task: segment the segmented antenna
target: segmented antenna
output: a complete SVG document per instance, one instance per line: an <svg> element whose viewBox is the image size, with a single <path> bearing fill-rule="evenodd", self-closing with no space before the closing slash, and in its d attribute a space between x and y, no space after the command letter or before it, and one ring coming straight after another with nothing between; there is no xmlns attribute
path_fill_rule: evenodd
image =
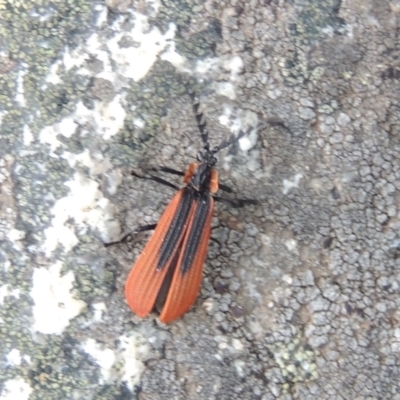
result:
<svg viewBox="0 0 400 400"><path fill-rule="evenodd" d="M239 136L236 136L233 134L227 139L222 142L219 146L215 147L212 151L214 154L223 149L227 147L241 139L245 134L245 132L241 130L238 135Z"/></svg>
<svg viewBox="0 0 400 400"><path fill-rule="evenodd" d="M193 109L201 136L201 138L206 148L209 149L208 134L207 126L204 114L200 109L200 102L195 93L191 91L190 95L192 99L193 103ZM236 142L242 138L246 134L242 129L236 137L233 133L228 139L225 140L218 146L213 149L212 152L214 154Z"/></svg>
<svg viewBox="0 0 400 400"><path fill-rule="evenodd" d="M206 121L203 113L200 109L200 102L195 93L194 92L190 94L193 102L193 109L196 119L199 131L200 131L202 142L203 142L205 146L208 146L208 132L206 124Z"/></svg>

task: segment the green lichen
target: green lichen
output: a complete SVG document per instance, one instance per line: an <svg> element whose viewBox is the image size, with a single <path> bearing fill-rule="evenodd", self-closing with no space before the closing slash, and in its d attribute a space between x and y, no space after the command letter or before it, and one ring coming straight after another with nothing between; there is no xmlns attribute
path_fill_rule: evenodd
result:
<svg viewBox="0 0 400 400"><path fill-rule="evenodd" d="M273 354L275 360L281 371L282 375L289 385L300 382L316 380L318 376L316 361L316 352L299 337L296 337L290 344L280 343L276 343L268 348Z"/></svg>

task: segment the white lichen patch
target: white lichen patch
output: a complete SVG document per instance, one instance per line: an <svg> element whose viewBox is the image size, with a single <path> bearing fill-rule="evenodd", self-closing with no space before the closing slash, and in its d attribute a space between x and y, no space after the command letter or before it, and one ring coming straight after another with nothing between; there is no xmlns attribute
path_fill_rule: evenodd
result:
<svg viewBox="0 0 400 400"><path fill-rule="evenodd" d="M57 137L59 135L69 138L73 135L80 124L84 125L88 123L91 127L91 131L102 136L104 140L108 140L113 136L117 134L123 126L126 115L126 112L123 106L123 95L116 95L110 102L95 101L93 109L88 109L81 101L77 104L75 112L71 115L62 119L60 122L46 127L39 132L39 139L40 143L49 145L51 157L57 156L53 153L60 148L62 149L66 147ZM88 132L84 131L80 134L84 135Z"/></svg>
<svg viewBox="0 0 400 400"><path fill-rule="evenodd" d="M217 69L220 63L220 58L214 57L210 57L205 59L197 60L196 62L195 71L197 74L204 75L210 71Z"/></svg>
<svg viewBox="0 0 400 400"><path fill-rule="evenodd" d="M236 98L236 94L234 85L230 82L222 82L217 84L216 91L219 95L229 98L231 100L235 100Z"/></svg>
<svg viewBox="0 0 400 400"><path fill-rule="evenodd" d="M108 199L105 198L99 187L98 182L81 174L76 172L71 180L64 184L70 189L68 195L56 201L51 210L52 218L51 226L45 230L45 240L43 246L45 252L48 258L58 245L62 245L65 252L70 251L79 241L76 233L85 234L90 227L101 232L109 232L112 234L119 234L119 227L116 221L112 221L112 207ZM74 224L70 224L70 220L74 220ZM91 168L96 168L93 164Z"/></svg>
<svg viewBox="0 0 400 400"><path fill-rule="evenodd" d="M297 250L297 241L293 239L289 239L284 242L285 246L286 247L288 251L292 252L296 252Z"/></svg>
<svg viewBox="0 0 400 400"><path fill-rule="evenodd" d="M92 132L102 136L104 140L108 140L119 132L123 125L127 114L124 108L124 101L126 93L123 88L130 86L127 77L137 81L144 78L149 72L159 57L170 62L179 69L189 72L184 66L186 62L185 58L176 53L174 41L176 26L171 23L168 30L163 35L157 27L152 27L148 21L149 17L133 11L129 11L133 27L130 31L125 29L126 17L122 17L116 20L112 26L107 28L113 32L107 41L98 33L94 33L85 43L72 50L68 47L65 48L62 60L58 60L51 66L49 74L46 79L46 84L62 84L61 74L75 68L80 75L104 79L112 83L118 94L110 101L95 100L91 109L86 108L82 103L78 103L74 113L59 123L44 129L39 136L41 142L50 144L52 153L63 144L57 139L58 133L69 138L79 123L84 126L88 125L92 127ZM89 70L87 62L94 59L102 63L102 68L98 71ZM104 10L100 10L102 6L98 5L99 15L107 16L107 7L103 6ZM158 10L158 1L152 3L154 12ZM106 24L105 16L99 20ZM65 128L69 132L64 132Z"/></svg>
<svg viewBox="0 0 400 400"><path fill-rule="evenodd" d="M230 71L230 80L235 81L240 73L242 72L244 66L243 59L239 56L234 56L234 57L224 62L224 66L226 70Z"/></svg>
<svg viewBox="0 0 400 400"><path fill-rule="evenodd" d="M102 384L109 383L113 382L116 378L114 367L116 360L116 356L115 352L111 349L107 348L93 339L88 339L82 346L84 351L88 353L93 358L100 368L101 378L99 383Z"/></svg>
<svg viewBox="0 0 400 400"><path fill-rule="evenodd" d="M18 349L14 348L6 355L7 364L10 366L18 366L20 365L22 360L20 351Z"/></svg>
<svg viewBox="0 0 400 400"><path fill-rule="evenodd" d="M22 63L22 65L19 69L16 82L16 91L15 100L19 105L21 107L25 107L26 105L25 93L24 84L24 76L27 74L28 70L28 66L26 63Z"/></svg>
<svg viewBox="0 0 400 400"><path fill-rule="evenodd" d="M61 262L57 262L49 268L34 268L33 272L32 287L30 294L34 302L33 311L34 322L32 328L34 331L46 334L61 334L69 324L71 319L79 315L86 306L84 302L75 298L72 292L75 276L71 270L62 276L61 271L62 266Z"/></svg>
<svg viewBox="0 0 400 400"><path fill-rule="evenodd" d="M34 137L30 128L29 125L25 124L23 128L23 142L24 146L29 147L32 142L33 142L34 138Z"/></svg>
<svg viewBox="0 0 400 400"><path fill-rule="evenodd" d="M283 182L283 189L282 193L285 195L289 193L289 191L293 188L297 188L299 185L300 181L303 177L303 174L299 173L293 177L293 180L288 180L284 179Z"/></svg>
<svg viewBox="0 0 400 400"><path fill-rule="evenodd" d="M7 284L0 286L0 304L1 306L4 302L5 298L10 296L12 297L19 298L20 294L20 289L14 289L10 290L10 286ZM5 268L6 267L10 265L5 264Z"/></svg>
<svg viewBox="0 0 400 400"><path fill-rule="evenodd" d="M92 304L93 312L93 322L95 323L99 323L103 321L104 314L107 312L107 307L105 303L103 302L98 302L100 303L96 303Z"/></svg>
<svg viewBox="0 0 400 400"><path fill-rule="evenodd" d="M238 135L238 134L243 131L247 134L239 140L239 145L242 151L248 151L253 148L256 144L258 139L257 127L259 122L257 114L251 111L247 110L246 111L240 110L233 110L232 107L225 106L222 114L218 118L220 124L226 126L234 135Z"/></svg>
<svg viewBox="0 0 400 400"><path fill-rule="evenodd" d="M100 368L101 378L99 384L111 384L115 382L124 383L129 390L133 391L135 386L139 383L140 377L144 370L144 366L142 359L148 355L149 347L145 339L140 334L136 333L129 336L120 336L118 350L113 350L98 342L92 339L88 339L82 346L85 351L92 356Z"/></svg>
<svg viewBox="0 0 400 400"><path fill-rule="evenodd" d="M143 337L140 334L136 333L128 336L122 336L119 341L121 352L121 358L123 362L122 374L121 379L132 392L134 390L134 386L138 384L145 367L142 361L148 354L150 350L149 346Z"/></svg>
<svg viewBox="0 0 400 400"><path fill-rule="evenodd" d="M193 72L188 68L187 63L187 59L183 56L176 52L176 46L174 41L170 41L169 45L167 46L166 51L163 52L160 57L161 60L167 61L172 64L175 68L181 72L189 73Z"/></svg>
<svg viewBox="0 0 400 400"><path fill-rule="evenodd" d="M116 20L110 28L115 34L105 43L98 33L94 33L82 46L72 50L66 48L63 58L62 65L67 71L76 66L82 75L94 75L83 64L92 57L103 62L103 70L97 73L95 77L100 77L116 83L123 77L139 81L150 71L160 54L166 51L166 59L174 64L174 59L178 65L184 63L184 58L175 54L173 43L176 27L172 22L168 30L163 35L157 27L151 27L148 21L149 17L131 10L130 11L133 28L128 31L122 27L126 22L125 16ZM58 82L57 76L58 66L51 68L51 74L48 78L47 82ZM121 46L120 43L122 39L132 44ZM102 21L106 24L106 17Z"/></svg>
<svg viewBox="0 0 400 400"><path fill-rule="evenodd" d="M2 389L0 393L0 400L28 400L33 390L27 382L21 378L14 378L16 379L11 379L4 382Z"/></svg>

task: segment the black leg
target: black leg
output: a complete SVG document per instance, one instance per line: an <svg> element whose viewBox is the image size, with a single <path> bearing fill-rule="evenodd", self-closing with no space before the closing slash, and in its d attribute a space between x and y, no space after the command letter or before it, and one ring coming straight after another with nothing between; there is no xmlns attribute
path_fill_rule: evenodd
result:
<svg viewBox="0 0 400 400"><path fill-rule="evenodd" d="M175 175L182 176L186 175L185 174L184 172L176 170L172 168L168 167L159 166L159 167L152 168L153 171L160 171Z"/></svg>
<svg viewBox="0 0 400 400"><path fill-rule="evenodd" d="M154 230L156 228L157 224L148 224L150 225L145 225L137 228L131 232L125 235L118 241L107 243L104 244L105 247L109 247L113 245L118 244L125 243L131 240L133 235L137 233L146 231L150 230Z"/></svg>
<svg viewBox="0 0 400 400"><path fill-rule="evenodd" d="M136 177L140 179L151 180L169 187L173 188L173 189L177 190L181 189L179 187L163 179L153 175L145 176L141 176L132 171L131 174L131 175Z"/></svg>
<svg viewBox="0 0 400 400"><path fill-rule="evenodd" d="M173 169L169 167L165 167L161 166L157 168L155 168L152 170L160 171L168 173L175 175L184 176L185 174L184 172ZM219 189L228 193L233 193L233 190L228 186L221 183L219 183Z"/></svg>
<svg viewBox="0 0 400 400"><path fill-rule="evenodd" d="M137 174L133 171L132 170L131 175L141 179L151 180L164 185L172 188L176 190L180 189L178 186L171 183L167 181L162 178L152 175L144 176ZM160 167L154 167L150 169L153 171L159 171L169 173L174 175L183 176L185 175L185 173L181 171L176 170L172 168L168 167L158 166ZM225 192L229 193L233 193L233 190L228 186L221 183L219 183L219 189ZM218 201L222 201L223 202L225 200L216 200Z"/></svg>
<svg viewBox="0 0 400 400"><path fill-rule="evenodd" d="M212 241L218 244L219 248L220 247L222 246L220 241L219 241L211 236L210 239Z"/></svg>
<svg viewBox="0 0 400 400"><path fill-rule="evenodd" d="M185 174L184 172L176 170L170 167L158 166L159 167L155 167L151 168L151 171L159 171L171 174L173 175L184 176ZM130 174L141 179L149 179L155 181L159 183L166 184L164 180L161 180L164 182L160 182L160 181L154 178L161 179L163 178L157 178L152 175L148 177L143 177L133 172ZM233 193L233 190L228 186L221 183L219 183L219 189L228 193ZM169 181L167 186L168 186L172 187Z"/></svg>
<svg viewBox="0 0 400 400"><path fill-rule="evenodd" d="M192 100L193 105L193 109L198 127L201 137L203 143L208 149L208 133L206 121L204 115L200 109L200 102L195 93L193 92L191 93L190 93Z"/></svg>
<svg viewBox="0 0 400 400"><path fill-rule="evenodd" d="M229 186L219 183L218 185L221 190L226 192L229 193L233 193L233 191Z"/></svg>
<svg viewBox="0 0 400 400"><path fill-rule="evenodd" d="M178 171L168 167L163 167L161 166L154 170L156 170L172 174L182 176L186 175L181 171ZM233 190L228 186L221 183L219 183L219 189L228 193L233 193Z"/></svg>
<svg viewBox="0 0 400 400"><path fill-rule="evenodd" d="M219 202L224 203L231 206L235 208L239 208L243 207L247 205L254 205L259 204L259 200L249 199L228 199L216 196L213 196L214 200Z"/></svg>

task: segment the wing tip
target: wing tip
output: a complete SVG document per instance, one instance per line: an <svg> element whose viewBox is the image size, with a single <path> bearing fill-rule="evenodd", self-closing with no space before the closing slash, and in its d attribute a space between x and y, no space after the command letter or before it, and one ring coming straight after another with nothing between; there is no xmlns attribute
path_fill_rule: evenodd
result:
<svg viewBox="0 0 400 400"><path fill-rule="evenodd" d="M166 324L168 324L182 317L186 312L185 310L184 312L176 313L170 313L166 315L164 315L164 311L159 317L159 320L162 322Z"/></svg>
<svg viewBox="0 0 400 400"><path fill-rule="evenodd" d="M151 310L145 309L142 307L140 307L140 308L135 305L133 305L128 299L128 304L132 311L137 315L142 318L147 317L151 312Z"/></svg>

